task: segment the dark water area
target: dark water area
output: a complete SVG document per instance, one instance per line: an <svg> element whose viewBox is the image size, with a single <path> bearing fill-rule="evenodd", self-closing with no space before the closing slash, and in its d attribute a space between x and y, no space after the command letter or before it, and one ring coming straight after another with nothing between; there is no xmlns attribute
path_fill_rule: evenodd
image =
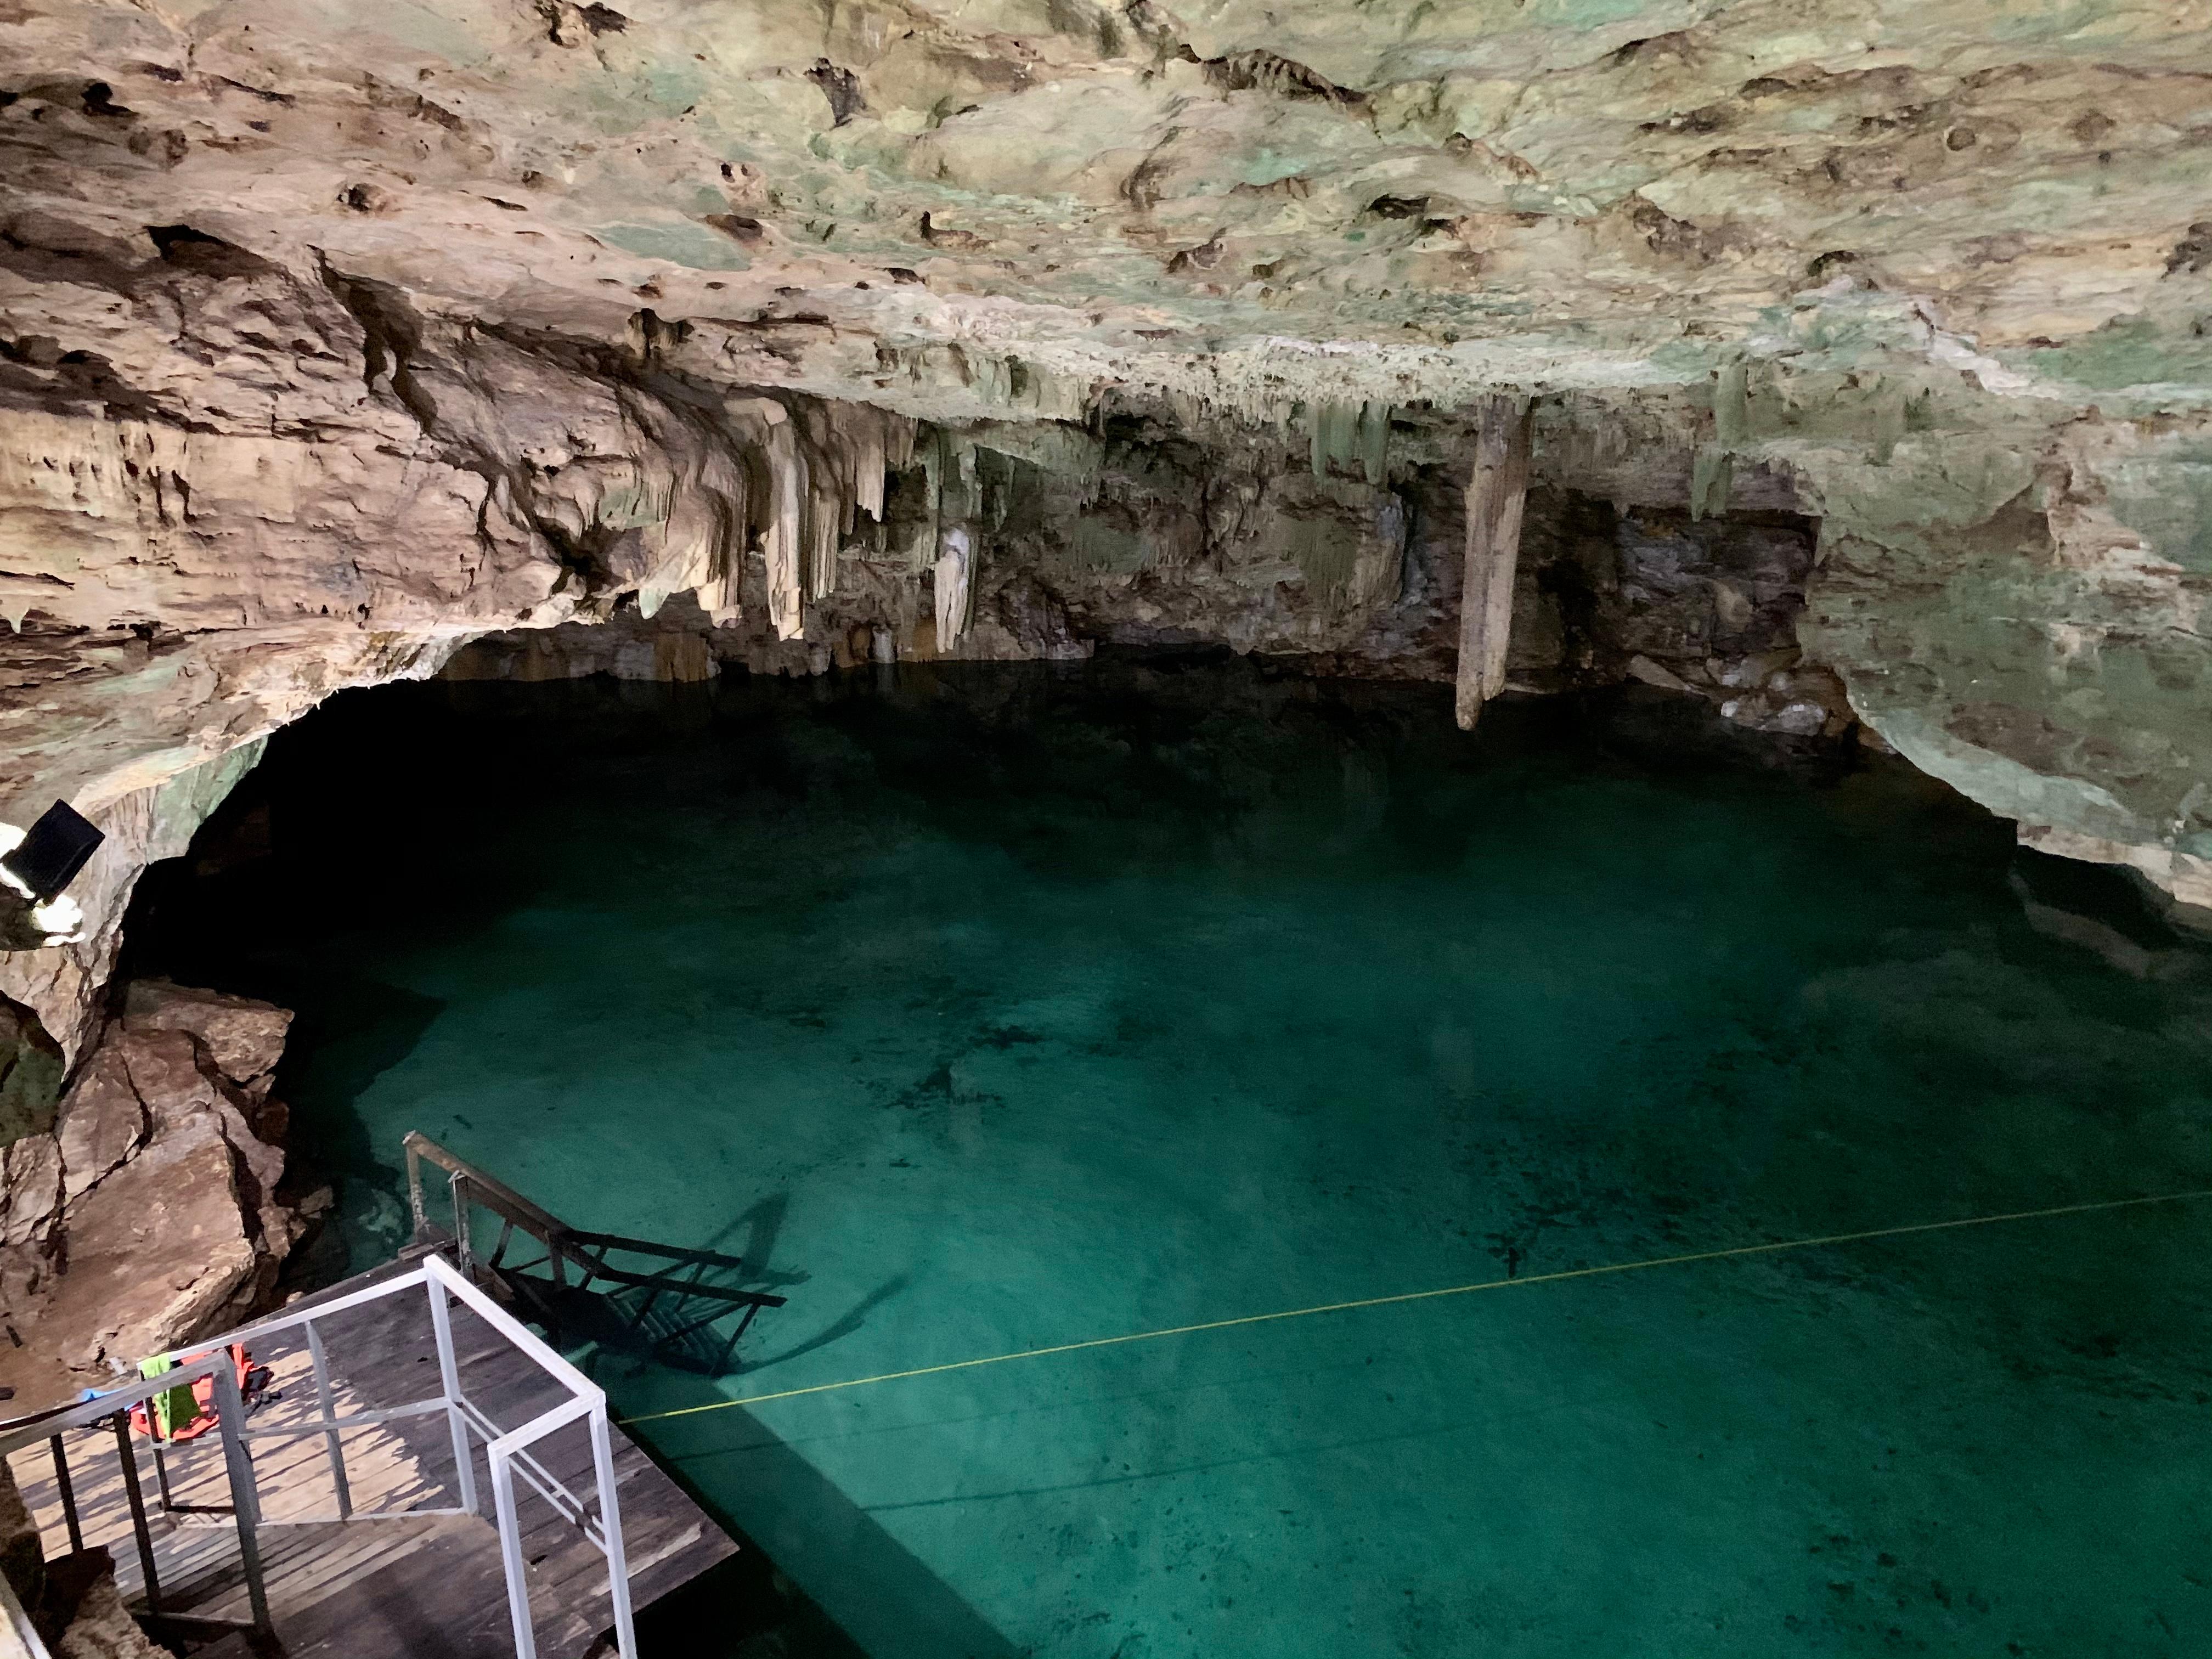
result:
<svg viewBox="0 0 2212 1659"><path fill-rule="evenodd" d="M131 968L276 1000L301 1014L283 1077L299 1149L338 1182L339 1210L309 1269L329 1277L386 1256L403 1237L399 1137L419 1127L577 1224L745 1254L787 1294L719 1382L582 1352L623 1412L642 1413L1085 1339L1511 1276L1508 1289L1079 1352L672 1419L642 1432L799 1592L772 1618L767 1572L696 1590L681 1614L735 1654L1506 1658L1826 1654L2162 1655L2212 1652L2212 1200L2106 1211L1559 1281L1547 1273L1772 1242L2212 1187L2212 951L2170 934L2121 878L2017 851L2007 826L1894 763L1794 752L1658 694L1502 703L1462 736L1442 690L1319 684L1237 661L1114 662L691 686L410 684L341 696L288 731L187 858L150 874L130 928Z"/></svg>

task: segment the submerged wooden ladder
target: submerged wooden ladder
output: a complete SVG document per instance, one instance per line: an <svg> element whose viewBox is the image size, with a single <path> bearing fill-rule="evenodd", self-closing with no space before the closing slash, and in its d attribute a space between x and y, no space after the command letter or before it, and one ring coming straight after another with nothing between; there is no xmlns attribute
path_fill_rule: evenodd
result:
<svg viewBox="0 0 2212 1659"><path fill-rule="evenodd" d="M716 1376L731 1370L738 1344L762 1309L785 1306L786 1298L735 1283L755 1271L741 1257L575 1228L422 1134L411 1131L404 1139L409 1200L417 1245L452 1243L461 1272L507 1295L523 1316L543 1326L556 1346L589 1339L605 1347L629 1348L664 1364ZM451 1236L430 1221L426 1206L422 1167L427 1164L446 1171L453 1217ZM480 1207L500 1220L498 1237L488 1257L477 1256L471 1214ZM507 1259L519 1233L540 1247L542 1254L518 1262Z"/></svg>

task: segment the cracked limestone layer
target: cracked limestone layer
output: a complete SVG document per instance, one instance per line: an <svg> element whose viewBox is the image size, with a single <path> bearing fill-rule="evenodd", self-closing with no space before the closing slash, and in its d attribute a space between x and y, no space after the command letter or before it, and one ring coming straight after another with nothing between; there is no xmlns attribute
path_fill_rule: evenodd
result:
<svg viewBox="0 0 2212 1659"><path fill-rule="evenodd" d="M0 1378L28 1400L64 1399L146 1355L229 1325L266 1303L282 1262L307 1226L297 1195L283 1188L287 1109L270 1092L292 1015L266 1003L153 981L132 981L46 1128L0 1146L0 1289L14 1340L0 1353Z"/></svg>
<svg viewBox="0 0 2212 1659"><path fill-rule="evenodd" d="M135 872L185 838L264 733L339 686L435 672L471 636L584 621L636 631L677 594L705 617L698 652L800 671L886 655L1066 655L1101 637L1212 638L1366 671L1449 675L1460 578L1431 558L1468 477L1483 399L1531 398L1532 544L1553 548L1514 578L1514 629L1560 596L1567 545L1613 547L1588 617L1634 614L1637 561L1689 523L1819 524L1785 684L1735 684L1765 653L1657 656L1621 637L1581 640L1595 666L1720 694L1745 718L1808 726L1827 685L1889 743L2061 852L2129 862L2185 899L2212 904L2212 0L863 0L841 5L453 0L368 10L329 0L0 0L0 736L13 815L68 796L109 829L83 945L0 958L0 987L79 1052ZM1668 566L1734 637L1752 591L1691 549Z"/></svg>

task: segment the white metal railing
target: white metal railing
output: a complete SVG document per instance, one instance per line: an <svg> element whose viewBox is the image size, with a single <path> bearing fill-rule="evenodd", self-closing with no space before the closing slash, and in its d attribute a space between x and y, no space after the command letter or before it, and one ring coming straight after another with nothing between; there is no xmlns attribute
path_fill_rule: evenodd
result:
<svg viewBox="0 0 2212 1659"><path fill-rule="evenodd" d="M211 1376L255 1630L270 1630L255 1534L258 1527L478 1512L471 1435L485 1442L517 1659L537 1659L514 1486L518 1474L605 1557L615 1634L620 1659L635 1659L635 1633L605 1392L441 1257L430 1254L414 1268L359 1291L254 1322L237 1331L160 1357L196 1356L155 1377L137 1379L94 1400L32 1419L0 1435L0 1457L43 1439L52 1440L60 1497L73 1549L83 1546L60 1432L113 1419L150 1613L175 1622L204 1623L164 1610L126 1418L131 1407L153 1396ZM337 1417L319 1324L343 1313L419 1287L426 1293L439 1364L441 1394L399 1407ZM343 1432L442 1411L447 1418L456 1462L456 1504L365 1512L353 1509L342 1439ZM450 1309L456 1297L563 1389L569 1397L514 1428L503 1430L461 1390ZM296 1328L305 1336L315 1385L315 1415L299 1423L248 1424L228 1347ZM267 1522L258 1512L249 1441L323 1435L337 1494L337 1512ZM530 1449L548 1435L580 1420L588 1425L599 1515L550 1472Z"/></svg>
<svg viewBox="0 0 2212 1659"><path fill-rule="evenodd" d="M180 1625L250 1629L266 1635L270 1629L256 1534L259 1520L251 1464L245 1445L246 1415L235 1370L227 1348L219 1346L156 1376L136 1378L94 1398L26 1419L0 1430L0 1460L43 1440L49 1443L71 1550L82 1551L83 1539L63 1435L71 1430L111 1425L114 1436L149 1617ZM217 1420L248 1594L251 1620L246 1623L192 1617L162 1607L158 1571L129 1419L131 1409L174 1389L189 1387L203 1377L210 1377Z"/></svg>
<svg viewBox="0 0 2212 1659"><path fill-rule="evenodd" d="M51 1655L4 1574L0 1574L0 1659L52 1659Z"/></svg>

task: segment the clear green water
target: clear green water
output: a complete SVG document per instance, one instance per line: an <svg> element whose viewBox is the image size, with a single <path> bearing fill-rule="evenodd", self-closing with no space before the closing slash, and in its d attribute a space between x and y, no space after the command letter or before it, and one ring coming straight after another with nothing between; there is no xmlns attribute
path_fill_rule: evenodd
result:
<svg viewBox="0 0 2212 1659"><path fill-rule="evenodd" d="M606 1358L599 1376L633 1413L1150 1327L1656 1255L2212 1184L2212 964L2086 876L2075 899L2145 948L2130 970L2031 927L2014 881L2060 878L1992 821L1897 769L1786 764L1663 701L1503 707L1466 739L1435 692L1316 687L1234 665L983 671L903 684L398 688L345 696L278 739L250 798L270 804L277 856L210 881L159 884L144 935L168 965L301 1010L289 1084L303 1140L341 1175L344 1240L359 1264L397 1242L398 1137L419 1127L580 1224L769 1255L792 1304L757 1327L747 1372L717 1385ZM2154 1655L2212 1652L2212 1205L2196 1203L1711 1263L1202 1334L724 1412L655 1426L655 1445L876 1659L990 1656L1537 1659L1797 1654Z"/></svg>

